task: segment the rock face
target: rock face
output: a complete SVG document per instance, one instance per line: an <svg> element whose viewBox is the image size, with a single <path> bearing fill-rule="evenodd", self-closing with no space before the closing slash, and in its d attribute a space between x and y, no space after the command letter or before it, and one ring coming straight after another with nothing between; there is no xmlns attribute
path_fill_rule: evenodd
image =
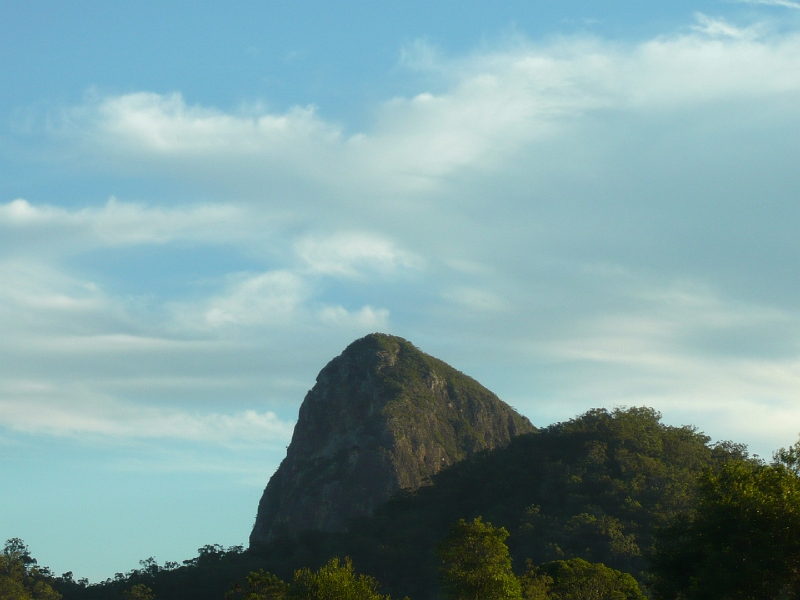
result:
<svg viewBox="0 0 800 600"><path fill-rule="evenodd" d="M513 436L536 430L530 422L474 380L437 359L423 353L406 340L383 334L371 334L352 343L323 369L302 403L287 456L270 480L260 502L256 522L250 537L251 547L284 535L292 536L304 530L345 531L350 518L370 514L376 506L400 489L413 490L427 484L434 473L478 451L506 445Z"/></svg>

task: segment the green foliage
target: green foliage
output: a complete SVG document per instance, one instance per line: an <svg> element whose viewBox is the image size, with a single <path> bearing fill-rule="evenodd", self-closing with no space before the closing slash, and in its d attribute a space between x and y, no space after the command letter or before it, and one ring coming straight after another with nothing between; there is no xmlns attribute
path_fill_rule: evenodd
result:
<svg viewBox="0 0 800 600"><path fill-rule="evenodd" d="M750 461L741 460L727 464L717 473L707 472L701 482L701 496L696 511L683 515L660 533L653 561L653 590L657 598L699 599L703 598L748 599L800 598L800 476L779 462L769 466Z"/></svg>
<svg viewBox="0 0 800 600"><path fill-rule="evenodd" d="M381 595L378 591L378 582L373 578L362 574L356 576L351 559L346 557L343 563L338 557L330 560L317 571L305 568L295 571L292 584L288 584L273 574L262 570L250 573L247 578L245 588L237 584L226 596L226 600L390 600L389 596Z"/></svg>
<svg viewBox="0 0 800 600"><path fill-rule="evenodd" d="M471 522L460 519L437 548L437 553L442 562L442 579L446 597L452 600L509 600L521 598L520 585L511 568L511 559L505 541L509 534L504 528L495 528L489 523L484 523L479 516Z"/></svg>
<svg viewBox="0 0 800 600"><path fill-rule="evenodd" d="M520 579L522 596L524 600L550 600L550 591L554 583L553 578L545 573L538 571L528 560L528 571Z"/></svg>
<svg viewBox="0 0 800 600"><path fill-rule="evenodd" d="M351 556L361 571L378 579L387 593L424 600L436 597L439 578L435 548L458 519L472 520L479 515L511 533L506 540L514 564L523 565L528 557L536 564L579 558L632 574L642 582L652 548L653 530L673 522L678 515L693 511L698 497L698 476L708 469L719 470L723 464L744 456L743 447L728 443L711 446L708 438L689 427L673 427L662 424L658 413L648 408L593 410L577 418L513 439L508 447L478 454L434 476L432 484L411 494L402 493L377 508L373 516L352 521L346 533L306 532L295 538L277 538L269 544L244 553L241 548L204 547L197 558L164 568L145 561L141 568L98 585L83 586L60 579L59 588L67 600L119 600L123 590L144 582L160 600L220 600L233 581L243 581L249 572L265 569L290 582L296 569L306 566L317 568L334 556Z"/></svg>
<svg viewBox="0 0 800 600"><path fill-rule="evenodd" d="M610 568L600 563L592 563L578 558L550 562L534 568L529 562L527 573L521 578L525 600L646 600L637 582L631 575Z"/></svg>
<svg viewBox="0 0 800 600"><path fill-rule="evenodd" d="M258 571L252 572L246 577L246 585L244 588L238 584L226 594L225 600L281 600L286 594L289 588L287 584L275 575L260 569Z"/></svg>
<svg viewBox="0 0 800 600"><path fill-rule="evenodd" d="M123 596L124 600L156 600L152 590L144 584L136 584L129 590L123 591Z"/></svg>
<svg viewBox="0 0 800 600"><path fill-rule="evenodd" d="M390 370L381 373L381 380L385 386L384 393L387 398L394 397L403 400L387 404L383 411L387 418L401 424L406 431L415 431L418 435L427 433L435 439L436 443L442 446L449 457L460 460L473 452L486 447L485 434L475 429L466 415L457 411L442 416L443 405L432 383L431 374L435 373L441 385L445 388L451 405L461 403L469 412L489 415L501 401L498 397L475 380L440 360L422 352L409 342L400 338L383 334L373 334L355 343L375 345L387 354L396 353L397 357ZM526 432L534 430L529 422L512 410L502 416L514 421L513 429L518 432ZM432 413L439 413L452 427L452 432L431 426Z"/></svg>
<svg viewBox="0 0 800 600"><path fill-rule="evenodd" d="M0 556L0 600L60 600L61 594L55 591L51 585L53 578L49 570L37 567L36 560L31 557L27 547L20 538L12 538L6 542L3 552Z"/></svg>
<svg viewBox="0 0 800 600"><path fill-rule="evenodd" d="M537 564L576 557L602 563L643 580L655 527L666 525L677 515L691 509L697 498L697 478L706 468L718 466L742 453L742 449L732 443L712 447L708 438L689 427L673 427L662 424L658 413L650 409L636 408L624 410L594 410L582 416L512 440L507 448L481 453L434 476L432 485L411 494L400 494L376 510L373 517L352 523L349 534L332 541L336 552L349 555L391 590L420 600L431 597L437 577L432 549L446 534L455 519L470 520L479 515L510 532L507 543L516 565L530 558Z"/></svg>
<svg viewBox="0 0 800 600"><path fill-rule="evenodd" d="M354 572L352 561L347 557L343 563L337 558L333 558L316 572L306 568L295 571L294 580L286 596L286 600L390 600L389 596L381 595L378 591L378 582L373 578L362 574L357 576Z"/></svg>
<svg viewBox="0 0 800 600"><path fill-rule="evenodd" d="M800 475L800 440L787 449L785 448L781 448L774 453L773 460L773 465L781 465L783 466L797 475Z"/></svg>
<svg viewBox="0 0 800 600"><path fill-rule="evenodd" d="M168 562L160 566L153 557L140 561L140 568L124 573L117 573L115 577L91 586L86 579L75 581L71 573L67 573L54 580L54 587L63 594L63 600L122 600L124 594L134 586L143 585L153 591L154 596L160 600L220 600L230 588L232 582L245 579L247 574L264 566L264 562L245 552L241 546L233 546L226 549L219 545L206 545L198 550L198 555L181 563Z"/></svg>

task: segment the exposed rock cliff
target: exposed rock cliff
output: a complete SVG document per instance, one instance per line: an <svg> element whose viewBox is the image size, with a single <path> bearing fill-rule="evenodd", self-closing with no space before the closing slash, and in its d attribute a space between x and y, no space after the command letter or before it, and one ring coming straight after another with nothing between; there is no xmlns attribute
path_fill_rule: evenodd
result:
<svg viewBox="0 0 800 600"><path fill-rule="evenodd" d="M314 388L305 396L287 455L270 480L260 502L256 522L250 537L251 546L266 542L282 534L294 535L303 530L343 531L352 517L370 514L376 506L400 489L414 490L429 482L431 475L477 451L506 445L513 436L535 430L530 422L474 380L437 359L423 353L404 339L383 334L371 334L350 344L341 355L331 361L319 374Z"/></svg>

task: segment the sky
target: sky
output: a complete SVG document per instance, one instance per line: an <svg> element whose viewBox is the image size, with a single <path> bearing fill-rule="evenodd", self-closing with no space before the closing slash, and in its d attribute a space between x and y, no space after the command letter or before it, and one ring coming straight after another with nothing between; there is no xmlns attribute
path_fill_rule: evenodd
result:
<svg viewBox="0 0 800 600"><path fill-rule="evenodd" d="M708 1L478 1L206 2L152 1L0 2L0 537L22 537L40 564L95 581L138 567L138 560L185 561L206 544L246 545L262 489L286 452L300 403L321 368L355 339L376 330L398 335L482 382L540 427L597 407L652 406L669 425L694 425L713 439L743 442L763 458L797 440L800 424L800 5L792 0Z"/></svg>

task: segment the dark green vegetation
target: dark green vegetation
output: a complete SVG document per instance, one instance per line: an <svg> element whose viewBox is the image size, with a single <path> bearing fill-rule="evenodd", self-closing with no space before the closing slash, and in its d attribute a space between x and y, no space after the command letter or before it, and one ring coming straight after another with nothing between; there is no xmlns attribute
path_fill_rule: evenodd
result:
<svg viewBox="0 0 800 600"><path fill-rule="evenodd" d="M264 561L237 546L226 549L218 545L208 545L198 550L198 556L180 564L169 562L161 566L152 558L140 562L140 567L127 573L117 573L114 578L90 586L86 580L75 580L70 572L56 580L56 589L63 594L63 600L140 600L134 594L150 591L157 600L177 600L208 599L221 600L233 582L242 581L248 573L264 567ZM142 585L148 590L135 587Z"/></svg>
<svg viewBox="0 0 800 600"><path fill-rule="evenodd" d="M488 600L521 599L521 588L519 580L512 571L512 564L505 541L509 534L504 528L496 528L479 517L470 522L460 519L435 550L442 563L442 588L447 598L469 600Z"/></svg>
<svg viewBox="0 0 800 600"><path fill-rule="evenodd" d="M718 471L705 473L700 482L701 496L695 512L683 515L659 533L653 564L653 591L657 598L682 598L689 600L706 598L747 599L800 598L800 478L797 471L799 446L777 452L773 465L766 465L753 461L731 462Z"/></svg>
<svg viewBox="0 0 800 600"><path fill-rule="evenodd" d="M245 587L237 585L226 595L225 600L390 600L390 596L381 595L378 590L379 584L374 578L362 574L357 576L349 557L342 562L337 556L316 571L306 568L296 570L292 583L285 583L273 574L261 570L251 573L247 578Z"/></svg>
<svg viewBox="0 0 800 600"><path fill-rule="evenodd" d="M709 447L708 438L689 428L663 426L657 413L648 409L592 411L579 418L543 429L538 433L514 438L507 448L474 456L434 477L435 484L411 494L400 494L379 508L372 518L354 522L348 536L315 540L334 553L351 555L358 566L376 577L391 590L417 598L433 597L437 579L433 551L455 520L481 517L510 531L508 542L517 569L530 559L536 564L578 557L630 573L643 581L656 527L668 525L677 515L692 509L697 497L697 476L707 468L717 468L741 452L737 447ZM287 546L284 551L301 550L302 545Z"/></svg>
<svg viewBox="0 0 800 600"><path fill-rule="evenodd" d="M646 600L636 580L629 574L612 569L600 563L591 563L579 558L555 561L536 567L529 563L528 569L521 579L523 597L527 600Z"/></svg>
<svg viewBox="0 0 800 600"><path fill-rule="evenodd" d="M290 582L296 569L320 570L333 556L350 557L357 569L381 582L381 593L418 600L441 597L441 561L435 551L460 518L471 524L478 516L509 532L507 543L515 572L530 595L537 589L548 597L580 598L570 591L570 578L596 579L596 590L607 584L613 570L631 574L639 583L647 582L649 561L654 558L654 532L661 527L666 533L658 541L659 554L655 556L664 598L673 597L667 583L676 579L668 569L685 559L680 541L690 534L672 529L676 523L695 524L713 500L711 483L742 467L755 473L775 471L797 480L790 467L766 467L748 459L742 448L732 444L710 445L707 437L688 427L666 427L652 409L594 410L578 418L514 438L507 447L476 454L433 476L433 484L411 493L401 493L377 508L373 516L354 520L347 533L306 532L295 538L280 538L246 551L207 546L196 559L163 567L146 560L141 569L97 585L87 586L63 580L57 584L65 600L122 600L123 592L140 583L152 589L157 600L220 600L235 581L245 586L247 574L262 569ZM632 590L619 597L619 590L610 598L638 598ZM576 559L605 565L588 567ZM525 573L526 558L533 566ZM783 487L767 487L768 494ZM790 531L799 531L791 520Z"/></svg>
<svg viewBox="0 0 800 600"><path fill-rule="evenodd" d="M579 559L556 561L537 567L530 565L522 578L513 574L508 548L504 542L509 534L505 529L495 527L478 517L471 522L460 519L437 547L436 552L440 560L441 590L445 600L645 600L637 582L631 575ZM249 575L244 586L236 585L226 596L226 600L390 600L390 596L380 595L378 582L370 576L356 575L349 557L343 564L335 557L315 573L306 567L295 571L293 582L287 584L271 573L260 570Z"/></svg>

